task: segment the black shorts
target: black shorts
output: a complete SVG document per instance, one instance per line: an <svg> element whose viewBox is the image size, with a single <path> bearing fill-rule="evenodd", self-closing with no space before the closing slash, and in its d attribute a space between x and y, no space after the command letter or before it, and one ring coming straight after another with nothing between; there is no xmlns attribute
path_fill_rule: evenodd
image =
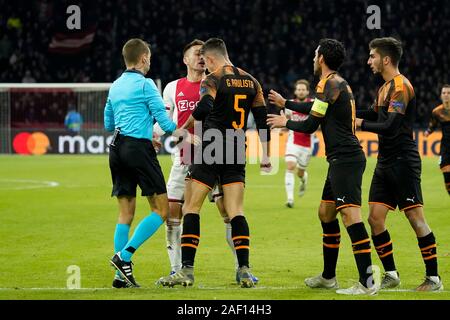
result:
<svg viewBox="0 0 450 320"><path fill-rule="evenodd" d="M323 190L322 197L322 202L334 203L337 211L346 207L361 207L361 191L362 179L366 164L365 159L364 161L350 162L342 162L330 163L327 176Z"/></svg>
<svg viewBox="0 0 450 320"><path fill-rule="evenodd" d="M421 188L421 162L412 162L402 161L388 167L381 167L377 164L374 173L371 185L369 197L369 204L381 204L394 211L397 206L401 212L402 211L416 207L423 206L423 200Z"/></svg>
<svg viewBox="0 0 450 320"><path fill-rule="evenodd" d="M439 164L441 169L443 169L450 166L450 152L445 152L447 153L443 153L440 157Z"/></svg>
<svg viewBox="0 0 450 320"><path fill-rule="evenodd" d="M212 164L210 165L202 163L203 164L195 164L191 165L190 170L190 176L192 180L204 185L212 191L217 182L223 186L235 183L245 183L245 164Z"/></svg>
<svg viewBox="0 0 450 320"><path fill-rule="evenodd" d="M155 194L162 194L167 193L164 177L153 146L150 140L146 139L139 139L126 136L120 134L114 146L110 146L109 162L113 185L112 196L136 196L136 188L138 184L142 191L142 196L151 196Z"/></svg>

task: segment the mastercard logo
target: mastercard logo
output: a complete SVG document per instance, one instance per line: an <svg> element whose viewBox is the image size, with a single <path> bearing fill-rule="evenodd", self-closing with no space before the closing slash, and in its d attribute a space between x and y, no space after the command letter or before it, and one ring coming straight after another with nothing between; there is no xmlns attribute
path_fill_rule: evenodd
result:
<svg viewBox="0 0 450 320"><path fill-rule="evenodd" d="M41 132L37 132L31 133L24 132L17 134L14 138L13 143L13 147L14 151L18 154L29 155L41 155L46 153L50 145L50 142L48 136Z"/></svg>

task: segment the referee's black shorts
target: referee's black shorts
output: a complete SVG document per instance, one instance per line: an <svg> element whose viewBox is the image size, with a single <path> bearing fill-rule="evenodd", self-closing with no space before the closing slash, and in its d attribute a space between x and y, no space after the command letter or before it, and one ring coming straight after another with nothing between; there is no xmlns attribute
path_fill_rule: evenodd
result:
<svg viewBox="0 0 450 320"><path fill-rule="evenodd" d="M157 194L162 194L167 193L164 177L153 146L150 140L146 139L139 139L127 136L119 135L114 146L110 146L109 161L110 168L113 185L112 196L136 196L136 188L138 184L142 191L142 196L151 196Z"/></svg>
<svg viewBox="0 0 450 320"><path fill-rule="evenodd" d="M334 203L337 211L347 207L361 207L361 188L363 175L366 164L365 158L361 157L362 159L358 161L350 161L330 163L322 195L322 202Z"/></svg>

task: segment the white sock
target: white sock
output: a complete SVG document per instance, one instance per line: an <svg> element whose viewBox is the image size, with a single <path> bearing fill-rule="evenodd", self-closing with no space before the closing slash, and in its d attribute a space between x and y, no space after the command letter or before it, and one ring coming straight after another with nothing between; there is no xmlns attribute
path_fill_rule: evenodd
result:
<svg viewBox="0 0 450 320"><path fill-rule="evenodd" d="M226 240L234 256L235 260L235 264L236 270L239 266L239 265L234 244L232 240L232 228L231 223L225 223L226 235Z"/></svg>
<svg viewBox="0 0 450 320"><path fill-rule="evenodd" d="M438 284L440 281L440 280L439 276L429 276L430 280L433 281L433 282Z"/></svg>
<svg viewBox="0 0 450 320"><path fill-rule="evenodd" d="M293 202L294 198L294 197L295 177L293 172L286 171L285 176L285 185L287 197L288 202Z"/></svg>
<svg viewBox="0 0 450 320"><path fill-rule="evenodd" d="M170 226L166 225L166 235L167 249L170 262L171 266L171 270L176 272L180 270L182 265L181 258L181 233L182 227L180 224L181 221L178 219L171 219ZM177 223L178 221L178 225L172 225Z"/></svg>

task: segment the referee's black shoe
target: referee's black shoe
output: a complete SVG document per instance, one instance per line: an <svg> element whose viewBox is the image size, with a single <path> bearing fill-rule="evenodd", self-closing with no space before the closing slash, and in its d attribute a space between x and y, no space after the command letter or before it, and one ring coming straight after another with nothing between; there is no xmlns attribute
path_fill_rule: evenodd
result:
<svg viewBox="0 0 450 320"><path fill-rule="evenodd" d="M133 287L136 288L140 287L136 282L133 276L132 269L132 262L126 262L122 260L120 256L120 252L119 252L114 255L110 261L111 265L117 270L119 271L122 276L129 286L129 287Z"/></svg>
<svg viewBox="0 0 450 320"><path fill-rule="evenodd" d="M113 281L112 283L112 287L115 288L119 289L122 288L128 288L129 286L127 282L123 279L120 277L118 277L116 276Z"/></svg>

